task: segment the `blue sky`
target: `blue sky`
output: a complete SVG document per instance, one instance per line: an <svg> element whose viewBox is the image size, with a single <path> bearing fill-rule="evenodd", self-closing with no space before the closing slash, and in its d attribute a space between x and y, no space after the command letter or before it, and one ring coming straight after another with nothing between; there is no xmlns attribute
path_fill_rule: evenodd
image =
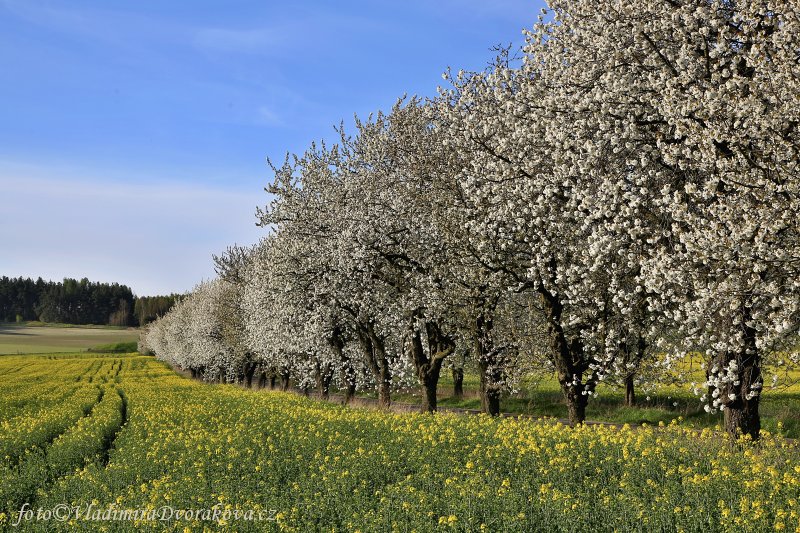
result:
<svg viewBox="0 0 800 533"><path fill-rule="evenodd" d="M286 152L301 152L315 139L335 140L334 125L390 106L403 93L433 96L446 68L482 69L492 58L492 45L523 42L522 29L531 26L543 3L531 0L331 1L157 1L115 2L0 0L0 275L62 278L66 276L127 283L140 295L186 291L201 279L213 276L212 254L235 242L247 244L257 241L264 231L255 227L254 208L269 201L263 189L271 177L266 158L281 162Z"/></svg>

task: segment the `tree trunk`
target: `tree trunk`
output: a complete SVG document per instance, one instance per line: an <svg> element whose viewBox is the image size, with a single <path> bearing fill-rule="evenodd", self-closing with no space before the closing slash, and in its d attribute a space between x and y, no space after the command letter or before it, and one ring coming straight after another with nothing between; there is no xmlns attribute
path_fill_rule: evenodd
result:
<svg viewBox="0 0 800 533"><path fill-rule="evenodd" d="M196 369L194 368L190 368L191 376L192 378L196 379L198 375L198 373Z"/></svg>
<svg viewBox="0 0 800 533"><path fill-rule="evenodd" d="M481 402L481 411L492 416L498 416L500 412L500 397L501 393L496 384L498 371L492 369L492 362L485 356L478 364L480 375L480 385L479 390Z"/></svg>
<svg viewBox="0 0 800 533"><path fill-rule="evenodd" d="M634 384L634 374L628 374L625 379L625 405L631 407L636 405L635 389Z"/></svg>
<svg viewBox="0 0 800 533"><path fill-rule="evenodd" d="M282 371L281 374L281 391L285 392L289 390L290 380L290 375L288 371Z"/></svg>
<svg viewBox="0 0 800 533"><path fill-rule="evenodd" d="M275 390L277 386L277 376L274 372L270 375L269 382L269 386L271 390Z"/></svg>
<svg viewBox="0 0 800 533"><path fill-rule="evenodd" d="M586 406L588 402L588 394L582 381L582 375L572 366L561 361L557 366L558 370L558 379L567 404L569 420L570 426L574 427L581 424L585 421L585 416Z"/></svg>
<svg viewBox="0 0 800 533"><path fill-rule="evenodd" d="M424 391L424 394L422 406L422 411L432 413L437 411L437 380L430 379L425 382L423 387Z"/></svg>
<svg viewBox="0 0 800 533"><path fill-rule="evenodd" d="M588 402L588 395L582 394L580 390L576 387L571 387L567 393L568 417L569 415L570 426L574 427L583 423L585 420L586 407Z"/></svg>
<svg viewBox="0 0 800 533"><path fill-rule="evenodd" d="M453 398L457 400L463 399L463 388L464 372L463 368L452 368L453 388Z"/></svg>
<svg viewBox="0 0 800 533"><path fill-rule="evenodd" d="M390 395L392 378L388 360L386 355L384 341L374 331L374 327L370 324L359 329L358 334L364 356L373 375L375 381L378 394L378 404L380 408L388 409L391 403L391 399Z"/></svg>
<svg viewBox="0 0 800 533"><path fill-rule="evenodd" d="M500 384L502 380L502 371L498 357L499 353L494 347L492 335L493 321L482 306L476 319L474 335L475 351L478 358L478 365L480 377L480 386L479 390L481 401L481 412L494 416L498 416L500 412Z"/></svg>
<svg viewBox="0 0 800 533"><path fill-rule="evenodd" d="M316 385L318 397L323 400L328 400L329 397L330 385L333 376L329 365L325 365L324 367L318 369L316 375Z"/></svg>
<svg viewBox="0 0 800 533"><path fill-rule="evenodd" d="M569 422L572 427L582 424L585 420L585 413L588 400L588 391L583 381L583 375L589 367L582 344L577 336L571 343L567 340L561 323L563 307L559 297L554 295L541 285L539 290L548 320L548 329L551 345L551 356L558 375L558 380L567 403Z"/></svg>
<svg viewBox="0 0 800 533"><path fill-rule="evenodd" d="M345 406L351 402L355 395L356 389L356 384L348 382L345 388L345 394L343 402Z"/></svg>
<svg viewBox="0 0 800 533"><path fill-rule="evenodd" d="M245 383L247 388L252 388L252 382L254 374L255 374L256 366L254 363L245 363Z"/></svg>
<svg viewBox="0 0 800 533"><path fill-rule="evenodd" d="M761 427L758 403L758 396L747 401L742 401L738 400L729 406L724 411L724 421L727 432L733 438L737 438L740 436L748 436L753 440L758 440L760 436L760 431ZM741 406L735 405L741 403Z"/></svg>
<svg viewBox="0 0 800 533"><path fill-rule="evenodd" d="M620 353L622 356L622 362L627 372L624 382L625 388L625 405L631 407L636 405L635 386L634 382L640 366L644 358L648 344L642 336L638 335L635 345L635 350L630 349L630 343L626 342L622 343Z"/></svg>
<svg viewBox="0 0 800 533"><path fill-rule="evenodd" d="M437 408L437 392L441 369L444 359L454 350L455 344L448 336L443 335L438 325L432 321L425 322L428 345L428 355L424 350L421 333L418 328L420 316L416 315L411 318L409 325L409 332L411 343L411 358L414 363L421 384L424 392L422 410L428 412L435 412Z"/></svg>
<svg viewBox="0 0 800 533"><path fill-rule="evenodd" d="M356 388L355 377L352 373L352 364L349 358L344 351L345 344L341 329L337 327L333 331L329 339L329 344L335 356L341 363L341 382L344 386L344 398L343 403L346 405L350 403L355 394Z"/></svg>
<svg viewBox="0 0 800 533"><path fill-rule="evenodd" d="M383 409L388 409L391 405L390 386L390 382L384 380L379 383L378 389L378 405Z"/></svg>
<svg viewBox="0 0 800 533"><path fill-rule="evenodd" d="M265 388L267 383L267 379L266 372L263 371L259 373L258 385L258 389L261 390Z"/></svg>
<svg viewBox="0 0 800 533"><path fill-rule="evenodd" d="M739 385L729 384L723 390L724 407L724 421L727 432L733 438L748 436L753 440L759 440L761 427L759 408L761 388L763 381L761 370L761 359L756 343L756 332L749 324L751 320L751 308L742 305L741 327L744 332L744 346L741 352L728 357L727 366L734 360L738 366L737 374ZM727 398L729 394L735 394L735 399L731 401ZM748 393L756 391L756 395L748 399Z"/></svg>

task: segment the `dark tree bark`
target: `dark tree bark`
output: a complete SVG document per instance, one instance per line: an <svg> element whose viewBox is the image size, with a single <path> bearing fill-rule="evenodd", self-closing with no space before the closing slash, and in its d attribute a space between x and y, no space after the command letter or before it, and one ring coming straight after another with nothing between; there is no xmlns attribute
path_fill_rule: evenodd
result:
<svg viewBox="0 0 800 533"><path fill-rule="evenodd" d="M583 381L584 373L589 369L589 364L579 338L568 341L562 326L562 317L563 307L559 297L555 296L541 285L539 290L548 320L548 331L551 343L551 356L557 371L558 380L567 404L569 420L571 426L582 424L585 420L585 414L588 401L588 392Z"/></svg>
<svg viewBox="0 0 800 533"><path fill-rule="evenodd" d="M438 325L432 321L425 321L424 325L426 330L428 345L428 357L423 346L422 333L417 326L420 316L413 317L409 325L409 332L411 343L411 357L424 392L422 410L428 412L435 412L437 408L437 391L443 360L455 350L455 342L448 336L443 334Z"/></svg>
<svg viewBox="0 0 800 533"><path fill-rule="evenodd" d="M289 390L290 382L290 374L288 370L282 369L280 374L281 382L281 391L285 392Z"/></svg>
<svg viewBox="0 0 800 533"><path fill-rule="evenodd" d="M384 340L376 334L373 325L369 324L359 328L358 333L359 340L366 360L375 380L378 393L378 404L381 408L388 409L391 404L391 382L392 378L388 360L386 354Z"/></svg>
<svg viewBox="0 0 800 533"><path fill-rule="evenodd" d="M250 361L246 361L244 365L244 378L245 384L247 388L252 388L252 382L257 366L256 364Z"/></svg>
<svg viewBox="0 0 800 533"><path fill-rule="evenodd" d="M740 325L744 334L744 341L742 349L739 353L727 353L722 357L727 368L731 362L736 361L739 385L727 384L721 391L725 406L724 413L724 421L725 427L730 437L748 436L753 440L759 440L761 427L759 410L761 386L763 382L761 371L761 357L756 344L756 332L749 324L752 318L751 309L746 306L742 306ZM759 393L748 400L747 395L755 389ZM732 402L728 400L728 394L735 394L736 398Z"/></svg>
<svg viewBox="0 0 800 533"><path fill-rule="evenodd" d="M333 375L329 364L321 366L318 362L317 366L315 380L316 384L317 394L320 399L327 400L329 397L330 385Z"/></svg>
<svg viewBox="0 0 800 533"><path fill-rule="evenodd" d="M260 390L265 388L267 383L267 377L266 372L262 371L259 374L258 385L258 389Z"/></svg>
<svg viewBox="0 0 800 533"><path fill-rule="evenodd" d="M383 378L378 387L378 404L380 408L384 409L388 409L391 405L391 383Z"/></svg>
<svg viewBox="0 0 800 533"><path fill-rule="evenodd" d="M586 415L586 407L588 403L588 396L578 392L578 387L571 387L566 393L566 397L568 409L568 415L571 428L581 424L585 421Z"/></svg>
<svg viewBox="0 0 800 533"><path fill-rule="evenodd" d="M623 343L620 350L623 359L622 362L626 369L627 373L624 380L625 392L625 405L631 407L636 405L635 384L635 378L648 346L647 342L640 335L637 340L635 350L631 350L628 343Z"/></svg>
<svg viewBox="0 0 800 533"><path fill-rule="evenodd" d="M483 360L478 362L480 374L480 381L479 390L481 402L481 411L492 416L498 416L500 412L500 399L501 393L496 384L500 378L498 370L492 369L491 362L487 357Z"/></svg>
<svg viewBox="0 0 800 533"><path fill-rule="evenodd" d="M500 399L501 391L499 385L502 379L501 361L499 359L500 351L495 349L492 336L493 322L489 312L481 305L476 319L474 334L475 351L478 358L478 366L480 377L480 385L479 390L481 401L481 411L492 416L498 416L500 412Z"/></svg>
<svg viewBox="0 0 800 533"><path fill-rule="evenodd" d="M343 403L346 405L350 404L355 396L356 390L356 384L352 383L348 383L345 389L345 395Z"/></svg>
<svg viewBox="0 0 800 533"><path fill-rule="evenodd" d="M453 388L453 398L457 400L461 400L464 394L463 389L464 372L463 368L452 368Z"/></svg>
<svg viewBox="0 0 800 533"><path fill-rule="evenodd" d="M340 328L334 328L331 336L328 340L335 357L341 362L341 381L344 386L344 396L343 403L346 405L350 403L354 396L356 391L356 386L355 377L352 373L352 364L349 358L344 351L344 340L342 332Z"/></svg>
<svg viewBox="0 0 800 533"><path fill-rule="evenodd" d="M636 400L634 382L634 374L628 374L625 378L625 405L631 407L636 405Z"/></svg>
<svg viewBox="0 0 800 533"><path fill-rule="evenodd" d="M269 386L271 390L275 390L277 387L277 375L275 371L274 371L270 374L269 381Z"/></svg>

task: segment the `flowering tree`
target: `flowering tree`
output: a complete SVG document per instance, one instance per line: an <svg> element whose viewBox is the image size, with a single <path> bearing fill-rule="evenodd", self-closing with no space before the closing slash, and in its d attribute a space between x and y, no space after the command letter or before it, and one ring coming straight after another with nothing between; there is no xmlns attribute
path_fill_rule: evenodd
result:
<svg viewBox="0 0 800 533"><path fill-rule="evenodd" d="M798 180L800 101L800 16L793 2L670 0L648 4L630 1L552 0L516 59L505 50L487 71L447 75L452 85L434 101L402 100L390 111L356 122L355 133L331 148L315 145L275 170L271 203L257 214L270 233L255 250L233 248L216 260L220 279L203 284L144 335L144 344L179 366L210 377L250 381L257 366L325 396L334 384L350 397L358 387L376 387L381 405L389 406L391 389L417 379L425 391L425 409L435 411L439 375L448 358L473 358L480 373L483 410L498 414L500 395L532 368L556 372L573 425L584 421L587 401L606 378L625 385L627 403L635 402L634 384L667 378L680 357L698 349L707 356L707 411L724 410L727 430L757 438L760 426L758 410L765 369L796 340L800 322L800 184Z"/></svg>
<svg viewBox="0 0 800 533"><path fill-rule="evenodd" d="M591 328L600 323L605 310L602 305L608 296L605 265L595 263L591 240L593 227L587 223L587 209L581 201L582 174L564 176L554 170L559 162L555 137L560 133L538 109L539 105L532 100L537 90L544 87L539 77L510 66L507 56L501 56L496 65L485 73L460 73L452 78L455 88L442 96L444 112L453 133L448 141L470 155L461 171L461 183L470 212L465 218L471 250L484 269L497 275L510 290L535 292L540 298L539 312L548 329L549 353L567 402L571 423L583 422L588 397L599 377L597 369L600 355L587 342ZM480 298L476 323L479 356L485 365L495 365L492 360L497 354L488 339L493 325L492 314L498 302L495 298Z"/></svg>
<svg viewBox="0 0 800 533"><path fill-rule="evenodd" d="M211 381L237 381L237 371L240 367L236 360L234 348L225 342L223 332L224 326L221 320L220 306L225 299L224 292L226 288L221 280L216 280L198 284L191 293L182 298L166 315L152 324L145 334L145 343L157 356L178 368L191 371L192 375Z"/></svg>
<svg viewBox="0 0 800 533"><path fill-rule="evenodd" d="M244 382L245 386L252 387L253 377L259 365L255 355L246 344L243 302L244 280L244 273L253 254L253 250L247 247L231 246L222 255L213 257L220 287L220 296L215 309L216 313L216 319L220 325L220 333L223 343L229 347L233 359L232 363L235 369L235 380Z"/></svg>
<svg viewBox="0 0 800 533"><path fill-rule="evenodd" d="M642 3L551 2L553 21L539 26L530 36L527 67L547 79L554 109L565 109L572 126L564 168L596 174L603 190L628 190L632 206L647 205L647 210L616 219L618 229L643 227L648 211L663 223L657 233L650 225L639 260L645 290L658 296L647 304L684 333L687 348L703 348L713 362L709 382L714 389L712 408L724 408L727 430L759 436L758 406L762 361L787 335L796 333L798 324L798 182L797 177L800 32L797 7L792 3L697 1Z"/></svg>
<svg viewBox="0 0 800 533"><path fill-rule="evenodd" d="M435 412L437 405L437 385L444 360L456 349L454 303L459 288L454 286L448 269L450 265L450 247L440 221L449 190L447 186L451 171L448 151L442 149L441 132L433 127L431 108L412 98L409 102L399 101L387 115L380 113L366 122L357 121L357 135L353 138L342 137L344 164L348 177L345 185L353 201L347 204L348 243L340 243L360 258L357 269L381 286L373 294L385 297L384 301L374 303L395 321L397 333L402 339L405 362L411 365L424 391L423 409Z"/></svg>
<svg viewBox="0 0 800 533"><path fill-rule="evenodd" d="M353 337L360 345L364 364L371 373L382 405L389 406L392 381L392 352L397 342L391 341L392 328L385 326L391 316L383 310L387 300L378 293L382 286L364 271L362 257L352 238L353 227L347 225L348 194L354 192L345 189L339 149L312 146L305 154L275 169L276 178L269 188L274 200L265 210L258 212L263 224L272 226L278 245L273 247L283 258L279 261L272 261L272 265L283 265L282 269L270 267L270 275L275 277L283 295L281 302L294 297L297 316L304 324L316 323L321 326L317 340L327 344L326 350L331 353L339 375L349 378L344 388L352 393L356 385L355 376L358 365L350 364L344 344ZM309 320L309 313L317 313L318 320Z"/></svg>

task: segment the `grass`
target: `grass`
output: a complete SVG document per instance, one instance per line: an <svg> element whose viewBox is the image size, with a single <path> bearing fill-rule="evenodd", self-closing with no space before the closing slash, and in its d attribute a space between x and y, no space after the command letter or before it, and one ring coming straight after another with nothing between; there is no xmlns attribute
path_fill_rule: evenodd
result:
<svg viewBox="0 0 800 533"><path fill-rule="evenodd" d="M118 342L99 345L90 348L86 351L96 353L132 353L137 351L138 345L137 341L131 341L127 342Z"/></svg>
<svg viewBox="0 0 800 533"><path fill-rule="evenodd" d="M65 327L30 325L3 323L0 327L0 355L13 354L58 353L85 351L91 348L106 345L121 343L135 343L138 339L139 331L132 328L125 329L102 327Z"/></svg>
<svg viewBox="0 0 800 533"><path fill-rule="evenodd" d="M624 406L624 390L602 383L598 388L599 397L590 399L587 408L587 420L628 424L646 424L654 426L660 423L667 424L679 417L689 426L699 428L714 428L723 422L722 414L707 414L698 398L685 386L666 386L648 395L637 391L637 404L633 406ZM564 419L567 415L567 408L561 391L555 377L545 377L522 384L518 393L503 395L501 402L501 411L505 413ZM789 387L773 391L766 386L760 407L763 428L770 432L793 438L800 438L800 385L795 384ZM452 397L452 379L449 373L443 373L440 379L438 405L443 408L455 408L480 410L479 381L477 373L466 371L464 378L464 395L462 399ZM403 403L422 404L422 391L410 390L393 395L393 401ZM363 397L374 397L374 394L364 394Z"/></svg>
<svg viewBox="0 0 800 533"><path fill-rule="evenodd" d="M67 329L94 329L117 330L123 330L132 329L125 326L102 325L88 324L76 324L54 323L35 321L26 321L21 323L21 325L29 327L41 327ZM8 324L18 324L16 323L0 323L0 326Z"/></svg>

